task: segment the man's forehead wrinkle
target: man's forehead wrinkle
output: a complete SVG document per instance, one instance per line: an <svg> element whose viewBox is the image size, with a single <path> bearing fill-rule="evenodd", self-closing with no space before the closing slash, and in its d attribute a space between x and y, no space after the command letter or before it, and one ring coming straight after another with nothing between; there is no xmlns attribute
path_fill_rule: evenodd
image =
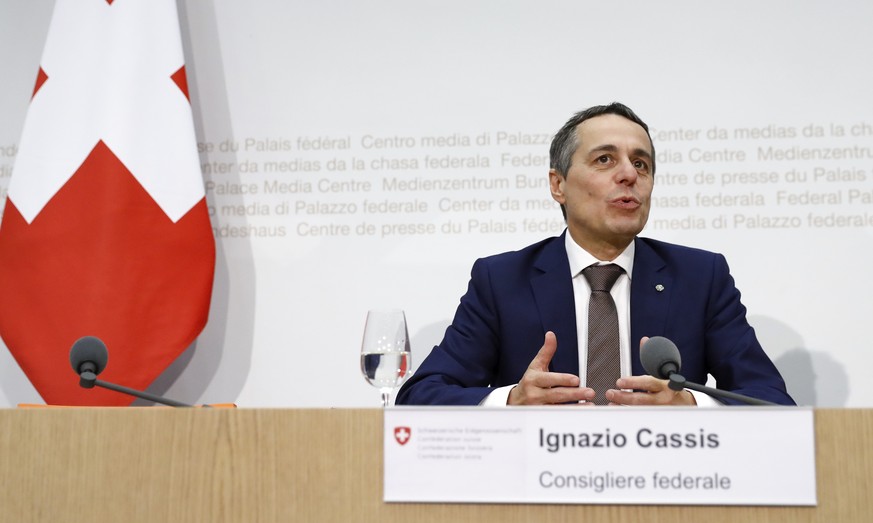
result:
<svg viewBox="0 0 873 523"><path fill-rule="evenodd" d="M618 151L618 147L612 144L603 144L595 147L590 150L594 152L601 151L606 151L613 152Z"/></svg>

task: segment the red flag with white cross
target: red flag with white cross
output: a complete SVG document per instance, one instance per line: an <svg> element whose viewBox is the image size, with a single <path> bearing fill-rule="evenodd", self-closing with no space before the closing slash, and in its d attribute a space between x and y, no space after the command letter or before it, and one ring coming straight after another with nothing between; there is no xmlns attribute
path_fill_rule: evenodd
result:
<svg viewBox="0 0 873 523"><path fill-rule="evenodd" d="M215 247L206 204L186 79L175 0L57 0L18 150L0 226L0 337L41 396L49 404L82 405L126 405L133 399L105 389L82 389L69 362L69 351L75 340L87 335L103 339L109 350L109 362L100 379L145 390L197 337L207 322L215 262Z"/></svg>

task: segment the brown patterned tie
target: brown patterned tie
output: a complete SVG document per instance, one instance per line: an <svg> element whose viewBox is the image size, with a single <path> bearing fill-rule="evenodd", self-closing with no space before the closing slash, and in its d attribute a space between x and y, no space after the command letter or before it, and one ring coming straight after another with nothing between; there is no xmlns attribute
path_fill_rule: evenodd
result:
<svg viewBox="0 0 873 523"><path fill-rule="evenodd" d="M616 381L620 376L620 354L618 320L616 307L609 290L624 271L620 266L613 264L607 265L591 265L582 271L592 290L589 301L588 318L587 386L595 390L596 396L594 402L597 406L609 404L604 395L606 390L614 388Z"/></svg>

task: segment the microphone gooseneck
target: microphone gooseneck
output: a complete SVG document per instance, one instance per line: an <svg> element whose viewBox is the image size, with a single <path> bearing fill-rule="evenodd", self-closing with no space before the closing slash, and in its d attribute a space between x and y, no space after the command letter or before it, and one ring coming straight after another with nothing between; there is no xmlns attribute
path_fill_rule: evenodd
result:
<svg viewBox="0 0 873 523"><path fill-rule="evenodd" d="M190 405L138 390L97 379L97 375L105 369L108 361L108 350L103 341L93 336L86 336L77 340L70 349L70 362L73 369L80 378L80 386L84 388L92 388L96 386L153 402L176 407L190 407Z"/></svg>
<svg viewBox="0 0 873 523"><path fill-rule="evenodd" d="M687 389L703 393L721 400L730 400L748 405L776 405L771 402L729 391L719 389L688 381L679 372L681 368L681 355L675 343L664 337L656 336L651 338L640 348L640 362L647 373L657 378L669 380L669 389L676 391Z"/></svg>

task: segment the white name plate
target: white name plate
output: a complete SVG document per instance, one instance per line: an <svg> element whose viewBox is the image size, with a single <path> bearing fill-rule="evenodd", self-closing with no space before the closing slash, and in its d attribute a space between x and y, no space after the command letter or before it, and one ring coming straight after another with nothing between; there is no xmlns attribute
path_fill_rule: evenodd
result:
<svg viewBox="0 0 873 523"><path fill-rule="evenodd" d="M539 408L442 408L389 408L384 411L384 502L582 503L587 504L794 505L816 505L815 462L813 411L808 408L753 407L695 408L563 407Z"/></svg>

